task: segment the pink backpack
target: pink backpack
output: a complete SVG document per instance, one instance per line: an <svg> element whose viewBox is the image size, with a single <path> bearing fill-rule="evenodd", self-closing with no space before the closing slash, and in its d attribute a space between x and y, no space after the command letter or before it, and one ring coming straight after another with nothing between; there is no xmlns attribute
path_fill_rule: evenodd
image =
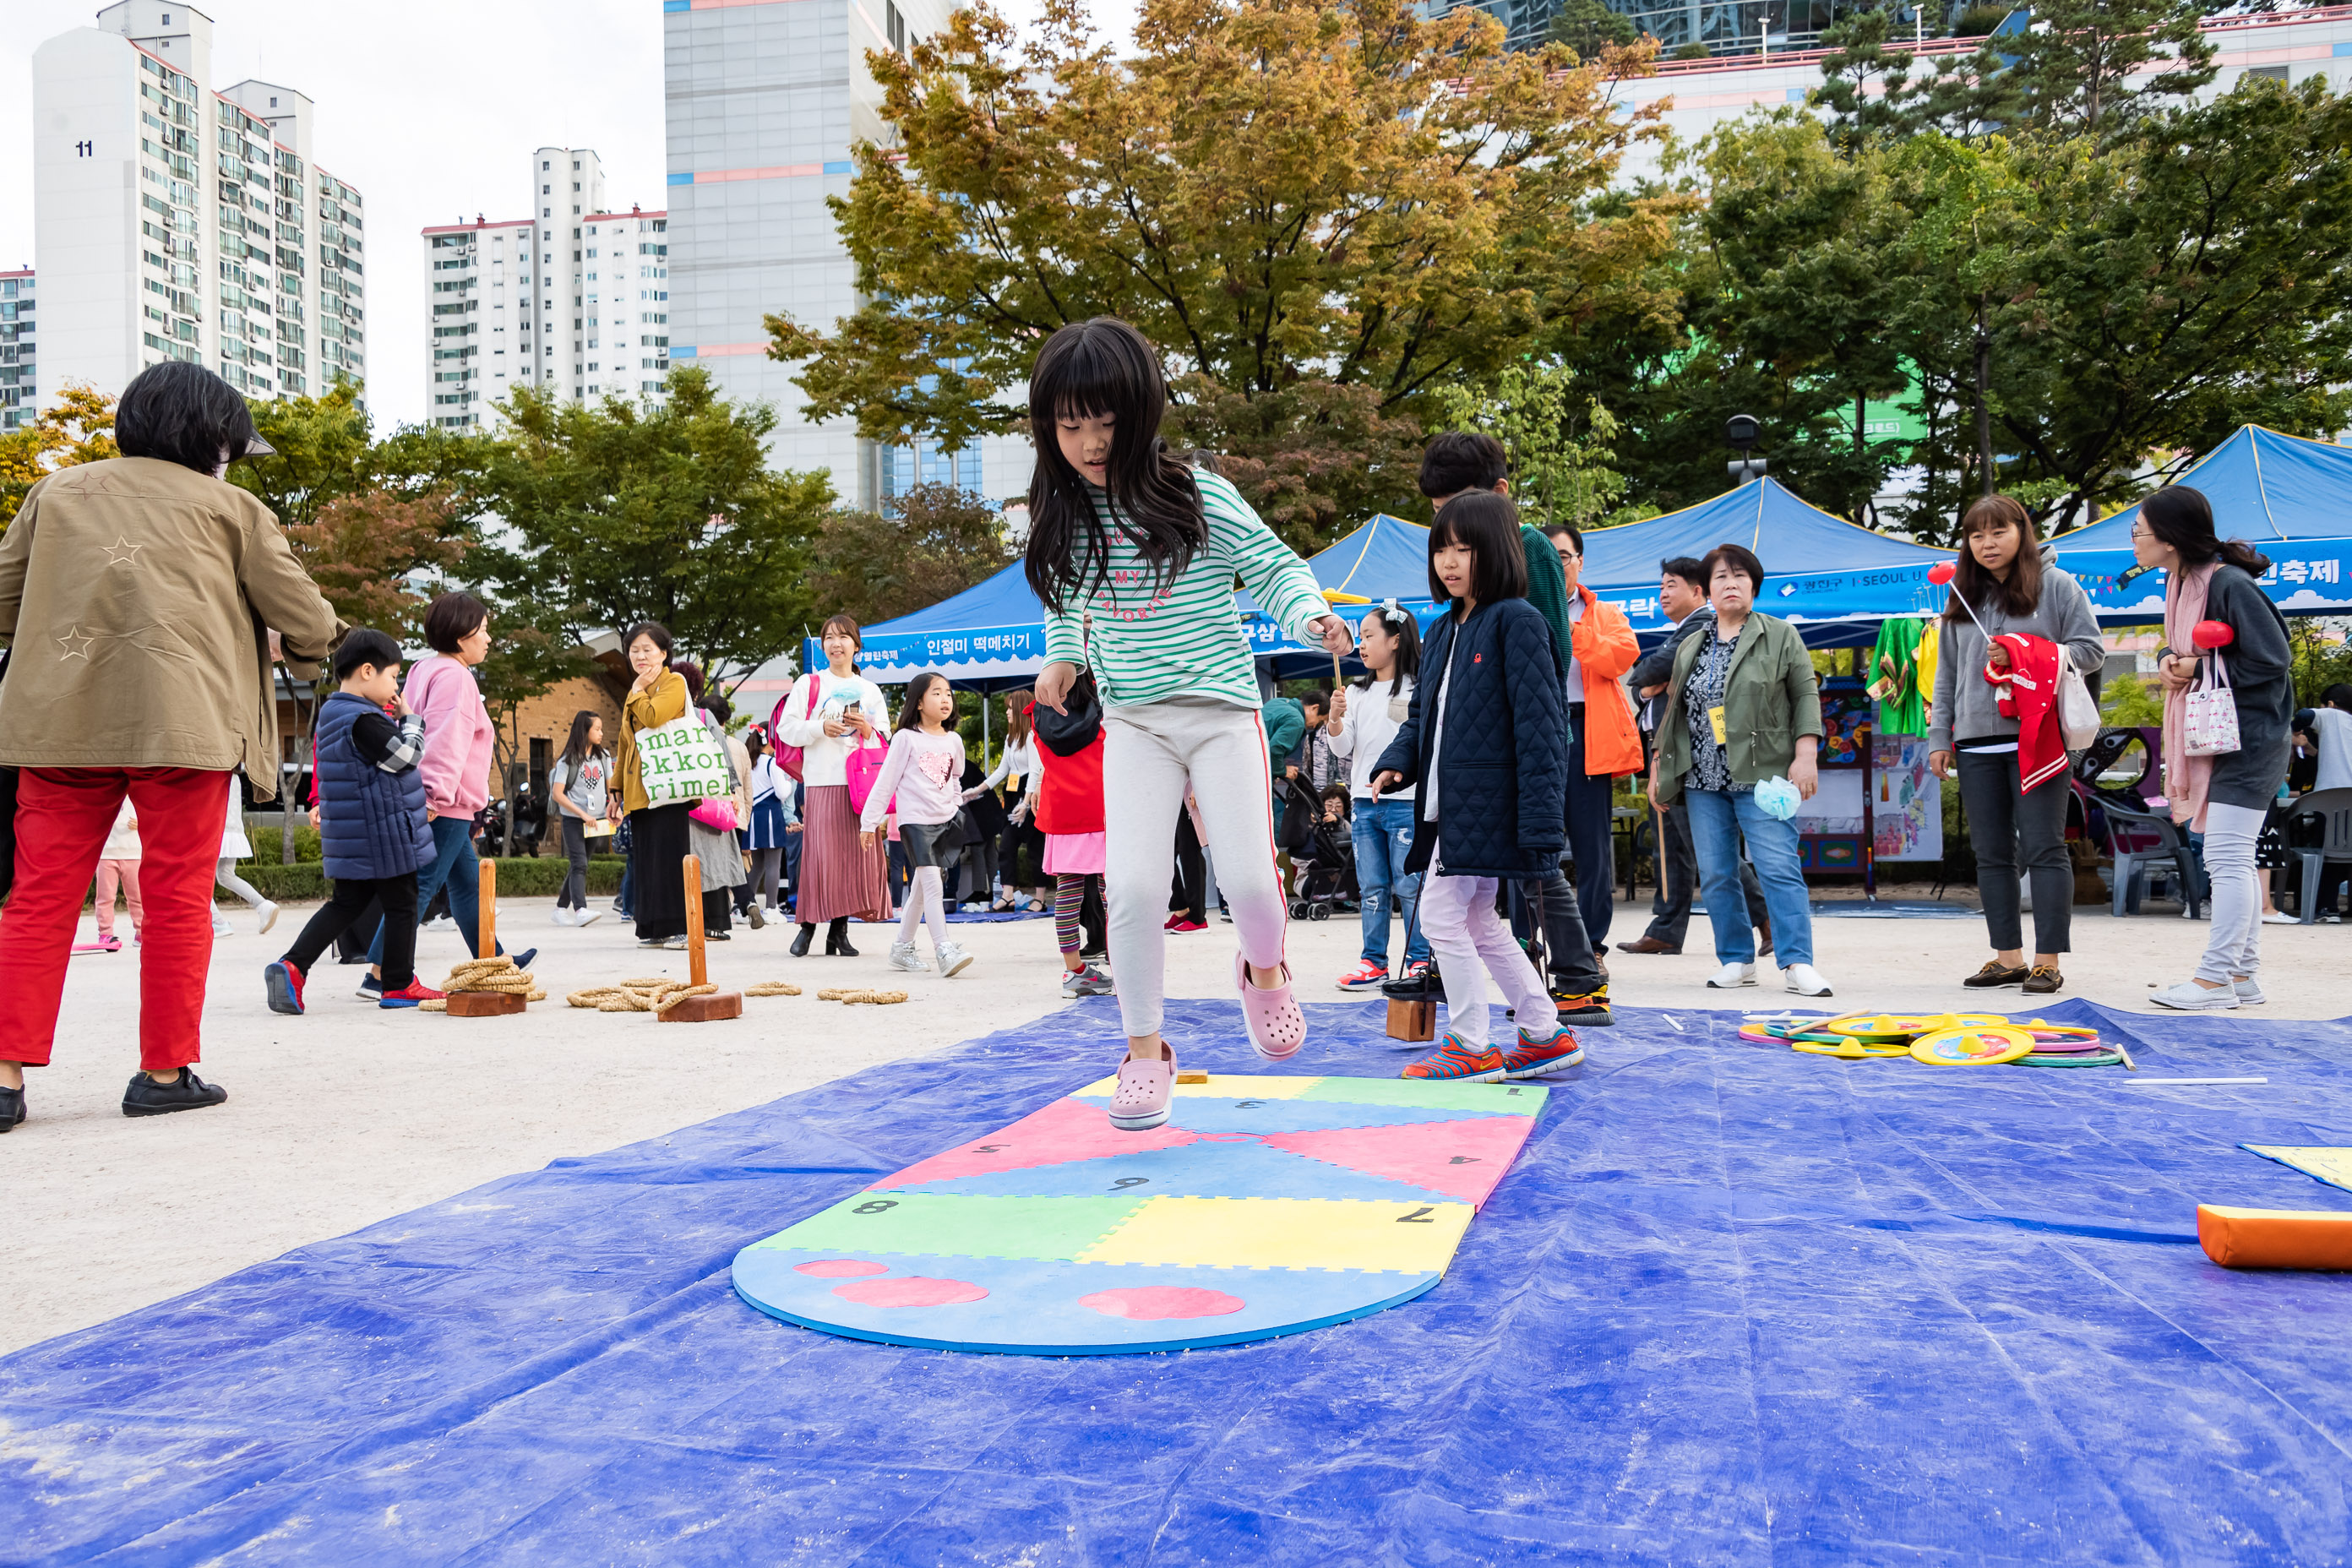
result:
<svg viewBox="0 0 2352 1568"><path fill-rule="evenodd" d="M800 745L783 743L779 737L785 709L800 689L798 683L780 700L772 714L769 730L774 759L779 766L795 782L803 782L803 750ZM800 718L809 717L809 705L813 704L816 689L815 677L805 676L802 679L808 683L809 696Z"/></svg>

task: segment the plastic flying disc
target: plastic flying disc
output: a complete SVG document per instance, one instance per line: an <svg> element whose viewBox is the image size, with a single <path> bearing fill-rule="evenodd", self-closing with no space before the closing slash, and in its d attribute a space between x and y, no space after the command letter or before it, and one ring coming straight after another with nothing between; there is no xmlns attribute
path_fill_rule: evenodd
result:
<svg viewBox="0 0 2352 1568"><path fill-rule="evenodd" d="M2035 1042L2028 1031L2007 1025L1946 1029L1930 1034L1911 1044L1910 1056L1927 1065L1998 1065L2013 1061L2033 1053Z"/></svg>
<svg viewBox="0 0 2352 1568"><path fill-rule="evenodd" d="M1847 1037L1904 1043L1937 1032L1959 1028L2007 1026L2010 1021L2005 1016L1984 1014L1947 1014L1916 1016L1848 1016L1822 1025L1822 1030Z"/></svg>

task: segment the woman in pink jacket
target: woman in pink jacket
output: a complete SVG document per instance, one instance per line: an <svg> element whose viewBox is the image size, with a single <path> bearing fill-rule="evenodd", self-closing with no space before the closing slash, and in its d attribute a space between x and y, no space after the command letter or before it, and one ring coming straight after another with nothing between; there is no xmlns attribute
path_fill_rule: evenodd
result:
<svg viewBox="0 0 2352 1568"><path fill-rule="evenodd" d="M496 734L472 668L484 661L490 644L488 610L474 595L461 591L439 595L426 609L423 631L434 653L412 666L402 692L409 710L424 719L425 749L418 768L426 792L427 812L437 852L435 862L419 873L419 912L430 907L436 891L446 884L451 911L471 952L478 928L478 864L471 837L476 816L487 804ZM362 999L380 999L383 935L380 928L369 953L370 971L359 987ZM528 967L536 949L516 955L519 966Z"/></svg>

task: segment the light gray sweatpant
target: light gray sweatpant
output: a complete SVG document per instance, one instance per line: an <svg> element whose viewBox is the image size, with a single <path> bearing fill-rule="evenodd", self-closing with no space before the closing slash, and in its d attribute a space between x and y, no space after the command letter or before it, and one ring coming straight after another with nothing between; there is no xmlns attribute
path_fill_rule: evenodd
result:
<svg viewBox="0 0 2352 1568"><path fill-rule="evenodd" d="M2198 979L2227 984L2240 977L2252 977L2258 973L2262 908L2260 876L2255 865L2257 839L2268 814L2263 810L2214 803L2206 805L2203 858L2211 886L2210 924L2207 947L2195 973Z"/></svg>
<svg viewBox="0 0 2352 1568"><path fill-rule="evenodd" d="M1218 869L1219 887L1235 923L1241 953L1248 963L1267 969L1283 962L1287 916L1275 862L1268 746L1259 711L1223 702L1181 698L1146 704L1106 708L1104 765L1108 948L1126 1034L1141 1037L1160 1031L1164 1013L1165 921L1174 858L1173 824L1190 786L1199 806L1205 845Z"/></svg>

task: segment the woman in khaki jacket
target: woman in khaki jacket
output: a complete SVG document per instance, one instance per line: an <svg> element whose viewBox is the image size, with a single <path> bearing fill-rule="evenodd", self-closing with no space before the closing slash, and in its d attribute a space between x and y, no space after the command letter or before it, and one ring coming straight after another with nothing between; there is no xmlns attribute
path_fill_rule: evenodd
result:
<svg viewBox="0 0 2352 1568"><path fill-rule="evenodd" d="M646 790L636 737L685 716L689 705L688 682L669 666L673 642L666 627L647 621L626 631L623 644L635 678L624 703L617 770L623 800L630 826L629 888L639 946L684 949L688 944L682 865L690 849L690 802L653 805Z"/></svg>
<svg viewBox="0 0 2352 1568"><path fill-rule="evenodd" d="M16 876L0 928L0 1133L26 1119L21 1067L48 1063L69 951L100 847L127 795L142 823L144 938L141 964L141 1066L121 1102L125 1115L152 1115L222 1103L226 1092L194 1074L212 940L211 891L233 772L241 766L262 796L279 775L270 627L299 678L313 676L338 627L333 611L295 559L275 516L253 495L221 479L230 460L265 453L242 395L201 366L175 362L142 371L121 396L114 432L122 458L64 468L33 486L0 542L0 635L11 650L6 680L0 682L0 763L19 767Z"/></svg>

